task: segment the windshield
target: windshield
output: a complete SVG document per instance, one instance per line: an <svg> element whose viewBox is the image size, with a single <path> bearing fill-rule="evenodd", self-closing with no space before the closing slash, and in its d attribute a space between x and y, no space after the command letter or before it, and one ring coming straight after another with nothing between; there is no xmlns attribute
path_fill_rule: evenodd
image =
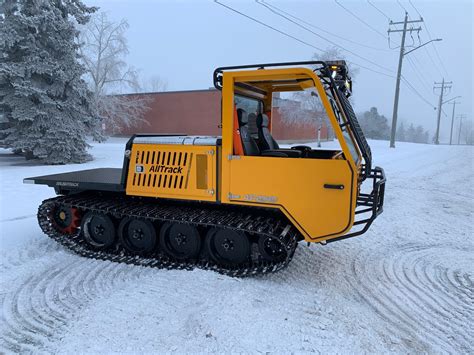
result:
<svg viewBox="0 0 474 355"><path fill-rule="evenodd" d="M303 90L305 91L277 92L272 92L272 110L271 114L272 120L272 132L276 133L276 140L280 143L284 144L288 142L297 144L315 142L317 147L321 147L320 142L332 142L334 138L334 133L327 114L319 96L315 90ZM325 146L330 146L326 143ZM330 147L335 147L331 144Z"/></svg>

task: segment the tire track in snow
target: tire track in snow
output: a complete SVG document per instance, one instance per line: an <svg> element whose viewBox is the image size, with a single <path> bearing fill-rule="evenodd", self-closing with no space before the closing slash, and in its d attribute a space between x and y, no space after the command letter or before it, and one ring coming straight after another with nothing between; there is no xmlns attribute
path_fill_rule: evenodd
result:
<svg viewBox="0 0 474 355"><path fill-rule="evenodd" d="M10 249L7 251L2 251L0 258L0 268L5 276L9 271L15 269L25 264L30 263L49 254L64 249L59 244L41 235L41 239L35 240L27 244L20 248Z"/></svg>
<svg viewBox="0 0 474 355"><path fill-rule="evenodd" d="M387 321L402 338L409 339L416 337L434 349L446 352L466 352L473 347L474 331L472 327L474 290L469 272L469 260L474 263L471 252L454 249L449 249L448 245L431 247L415 245L410 245L396 250L387 250L385 254L369 252L361 252L351 265L352 273L347 274L346 279L357 292L381 317ZM460 269L451 269L444 266L444 259L454 255L460 260L466 260ZM467 282L444 282L446 278L453 279L457 276ZM435 276L444 274L443 279Z"/></svg>
<svg viewBox="0 0 474 355"><path fill-rule="evenodd" d="M16 352L46 350L61 337L61 331L77 314L85 306L96 299L104 296L110 290L118 285L136 277L142 269L114 263L86 259L59 252L54 263L45 267L40 271L31 270L25 277L20 277L10 283L9 287L4 287L7 291L2 296L2 314L1 318L2 326L0 350Z"/></svg>
<svg viewBox="0 0 474 355"><path fill-rule="evenodd" d="M333 328L344 328L327 310L319 301L312 285L304 289L304 282L295 275L304 274L306 279L318 282L317 267L306 259L311 250L303 251L296 255L295 264L275 275L258 276L254 278L236 279L200 270L189 271L167 270L144 273L108 298L103 298L84 311L78 322L70 323L66 337L55 346L70 352L78 341L83 341L83 351L100 352L112 346L128 350L128 346L139 352L153 351L150 341L164 351L193 352L204 349L208 352L246 352L253 345L241 339L248 337L247 333L264 334L259 344L253 344L261 351L313 351L324 349L328 351L335 347L351 350L353 339L341 341L333 332ZM112 334L99 333L99 329L116 326L127 332L130 342L119 340ZM154 331L152 339L150 332L141 329L143 323L152 323ZM272 340L271 334L280 334L277 344ZM88 324L93 324L93 328L86 328ZM102 314L101 309L108 309Z"/></svg>

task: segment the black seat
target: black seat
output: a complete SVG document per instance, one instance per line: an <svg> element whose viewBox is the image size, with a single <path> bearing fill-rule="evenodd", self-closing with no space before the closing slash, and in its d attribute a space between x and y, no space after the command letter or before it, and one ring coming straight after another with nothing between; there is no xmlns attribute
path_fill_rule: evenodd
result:
<svg viewBox="0 0 474 355"><path fill-rule="evenodd" d="M262 155L267 156L292 157L301 157L302 155L301 151L297 150L285 149L280 149L279 145L272 136L268 127L269 119L267 115L260 113L257 117L256 121L258 133L258 138L260 145L262 149Z"/></svg>
<svg viewBox="0 0 474 355"><path fill-rule="evenodd" d="M255 141L251 135L249 131L248 124L248 116L245 110L240 108L236 110L238 119L240 136L242 141L242 145L245 155L256 156L260 155L260 151Z"/></svg>
<svg viewBox="0 0 474 355"><path fill-rule="evenodd" d="M269 121L269 117L265 114L258 114L256 121L259 141L263 150L268 150L279 149L279 146L272 136L268 127Z"/></svg>

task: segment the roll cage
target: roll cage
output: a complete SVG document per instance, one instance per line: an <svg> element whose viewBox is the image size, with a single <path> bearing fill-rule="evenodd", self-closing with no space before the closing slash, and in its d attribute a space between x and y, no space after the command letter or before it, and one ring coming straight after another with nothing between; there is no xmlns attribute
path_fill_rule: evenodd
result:
<svg viewBox="0 0 474 355"><path fill-rule="evenodd" d="M369 176L372 168L372 156L371 151L359 124L348 98L352 95L352 82L348 73L347 64L343 61L304 61L299 62L271 63L221 67L215 69L213 77L214 86L221 91L223 87L223 72L230 71L252 69L262 70L266 68L303 66L311 66L312 70L320 80L331 103L332 108L338 120L338 123L345 136L355 148L359 152L363 159L359 178L362 182ZM284 79L280 80L273 80L267 84L270 90L277 87L279 91L300 91L302 86L311 85L304 82L313 80L306 78L288 80ZM259 82L259 87L245 83L236 83L236 87L239 91L239 95L252 97L261 100L267 93L264 82Z"/></svg>

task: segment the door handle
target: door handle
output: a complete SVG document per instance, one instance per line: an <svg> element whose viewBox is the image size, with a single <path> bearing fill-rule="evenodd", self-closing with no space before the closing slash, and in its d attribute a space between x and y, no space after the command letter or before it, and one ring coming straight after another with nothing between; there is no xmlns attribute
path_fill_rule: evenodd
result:
<svg viewBox="0 0 474 355"><path fill-rule="evenodd" d="M340 184L324 184L324 188L329 189L343 190L344 189L344 185Z"/></svg>

